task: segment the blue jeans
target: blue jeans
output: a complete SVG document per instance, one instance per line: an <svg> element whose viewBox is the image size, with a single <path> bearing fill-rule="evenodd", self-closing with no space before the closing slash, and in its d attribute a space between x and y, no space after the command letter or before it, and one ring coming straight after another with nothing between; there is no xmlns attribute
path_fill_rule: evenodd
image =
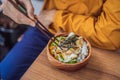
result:
<svg viewBox="0 0 120 80"><path fill-rule="evenodd" d="M8 54L5 58L0 64L0 73L3 80L19 80L24 73L29 67L40 53L43 50L47 43L49 39L50 38L48 38L40 31L36 28L32 28L34 27L30 28L25 32L25 33L22 40L15 45L14 47Z"/></svg>

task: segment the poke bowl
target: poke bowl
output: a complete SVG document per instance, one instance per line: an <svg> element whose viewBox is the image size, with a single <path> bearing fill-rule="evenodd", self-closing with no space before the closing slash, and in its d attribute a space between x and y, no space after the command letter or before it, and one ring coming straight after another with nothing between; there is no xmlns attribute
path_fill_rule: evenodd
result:
<svg viewBox="0 0 120 80"><path fill-rule="evenodd" d="M55 67L59 69L70 71L74 71L80 69L87 64L90 58L91 54L91 46L87 39L83 38L83 37L72 32L71 33L67 34L69 33L63 33L59 34L56 36L50 39L47 46L47 56L50 63Z"/></svg>

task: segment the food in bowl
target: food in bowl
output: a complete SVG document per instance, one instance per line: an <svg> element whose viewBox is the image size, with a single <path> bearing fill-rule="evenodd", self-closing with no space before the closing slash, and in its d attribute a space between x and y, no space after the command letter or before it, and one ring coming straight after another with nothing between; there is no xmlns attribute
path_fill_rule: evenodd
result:
<svg viewBox="0 0 120 80"><path fill-rule="evenodd" d="M57 36L56 36L49 46L49 50L51 55L57 60L64 63L69 64L74 64L80 62L81 62L87 57L89 52L89 48L85 39L81 36L76 35L76 34L72 32L70 33L66 36L61 36L63 35Z"/></svg>

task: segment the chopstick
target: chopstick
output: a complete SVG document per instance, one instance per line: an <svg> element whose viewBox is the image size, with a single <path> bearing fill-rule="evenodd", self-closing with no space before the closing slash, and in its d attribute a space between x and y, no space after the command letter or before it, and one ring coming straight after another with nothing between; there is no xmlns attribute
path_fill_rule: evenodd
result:
<svg viewBox="0 0 120 80"><path fill-rule="evenodd" d="M52 34L47 29L37 18L36 19L37 22L35 22L36 24L35 27L36 27L45 35L49 38L51 37L46 33L47 32L50 33L51 35L54 35ZM26 9L24 8L24 6L19 3L19 1L16 0L17 5L13 1L10 0L10 3L14 5L15 8L18 9L20 12L22 12L25 16L27 16L28 18L30 17L28 17ZM41 25L39 26L39 24ZM41 28L41 27L43 27ZM43 29L45 29L43 30ZM46 30L44 31L44 30ZM43 28L43 29L42 28ZM46 32L45 32L46 31Z"/></svg>
<svg viewBox="0 0 120 80"><path fill-rule="evenodd" d="M53 34L35 16L36 22L35 23L37 24L34 26L39 29L41 32L49 38L51 38L51 36L53 36ZM21 12L24 13L26 17L27 16L29 18L27 14L27 12L26 9L24 8L24 6L19 3L19 1L16 0L16 2L18 4L18 6ZM15 3L13 1L10 1L12 4L14 4L16 7L17 5L15 5ZM50 34L50 35L47 34ZM41 27L43 27L41 28ZM52 35L50 36L50 35ZM44 30L43 30L44 29ZM46 32L47 32L47 33Z"/></svg>
<svg viewBox="0 0 120 80"><path fill-rule="evenodd" d="M35 18L38 21L36 22L36 26L35 27L38 28L43 34L46 35L48 38L51 38L51 36L53 36L53 34L37 18ZM52 35L50 36L50 35ZM41 27L42 27L42 28ZM49 35L48 35L49 34Z"/></svg>
<svg viewBox="0 0 120 80"><path fill-rule="evenodd" d="M55 42L53 38L51 38L54 35L35 17L36 20L37 20L36 25L35 27L38 28L48 38L50 39L51 38L52 41L62 50L63 50L60 45ZM27 12L26 9L16 0L16 2L18 4L18 6L21 12L25 14L25 16L27 16L29 18L27 15ZM10 1L12 4L14 4L14 6L17 6L17 5L14 4L14 2ZM57 41L60 41L56 38ZM48 34L50 34L49 36ZM43 27L41 28L41 27ZM50 35L52 35L50 36ZM44 30L43 30L44 29Z"/></svg>
<svg viewBox="0 0 120 80"><path fill-rule="evenodd" d="M46 32L48 32L50 35L54 35L51 32L49 32L49 30L36 18L37 22L36 22L36 26L43 34L46 35L48 38L51 38L52 41L54 41L54 42L61 50L63 50L59 44L56 43L53 38L50 37ZM57 41L60 41L56 38ZM39 26L39 25L41 25ZM40 27L40 26L42 26ZM44 28L42 29L42 28ZM45 29L43 30L43 29ZM45 31L47 31L45 32ZM42 27L42 28L41 28ZM45 31L44 30L45 30Z"/></svg>
<svg viewBox="0 0 120 80"><path fill-rule="evenodd" d="M36 24L37 26L36 26L43 34L47 36L48 38L51 38L52 41L54 41L54 43L62 50L63 50L62 47L59 44L56 43L53 38L50 37L48 34L44 32L44 30L42 28L44 28L48 33L53 35L51 32L49 32L49 30L39 20L37 20L37 24ZM57 41L59 40L56 38ZM38 24L38 23L40 23ZM39 25L40 24L40 26ZM43 27L41 28L41 27ZM40 26L41 26L41 27Z"/></svg>
<svg viewBox="0 0 120 80"><path fill-rule="evenodd" d="M52 35L53 35L41 22L36 18L38 24L45 30L47 31L45 32L47 32Z"/></svg>
<svg viewBox="0 0 120 80"><path fill-rule="evenodd" d="M41 31L45 36L48 36L46 37L50 39L51 37L40 27L36 22L36 26L35 27Z"/></svg>

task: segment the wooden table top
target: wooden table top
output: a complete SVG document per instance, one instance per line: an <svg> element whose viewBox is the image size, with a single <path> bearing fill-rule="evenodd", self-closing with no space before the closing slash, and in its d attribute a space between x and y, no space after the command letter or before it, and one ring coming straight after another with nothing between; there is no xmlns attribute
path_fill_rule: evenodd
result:
<svg viewBox="0 0 120 80"><path fill-rule="evenodd" d="M46 52L46 48L45 48L42 53L41 53L30 67L22 77L21 80L120 80L120 62L119 64L120 58L120 52L116 52L103 50L95 48L92 48L92 55L90 60L86 66L79 70L74 72L69 72L60 70L53 67L49 62L47 58Z"/></svg>

